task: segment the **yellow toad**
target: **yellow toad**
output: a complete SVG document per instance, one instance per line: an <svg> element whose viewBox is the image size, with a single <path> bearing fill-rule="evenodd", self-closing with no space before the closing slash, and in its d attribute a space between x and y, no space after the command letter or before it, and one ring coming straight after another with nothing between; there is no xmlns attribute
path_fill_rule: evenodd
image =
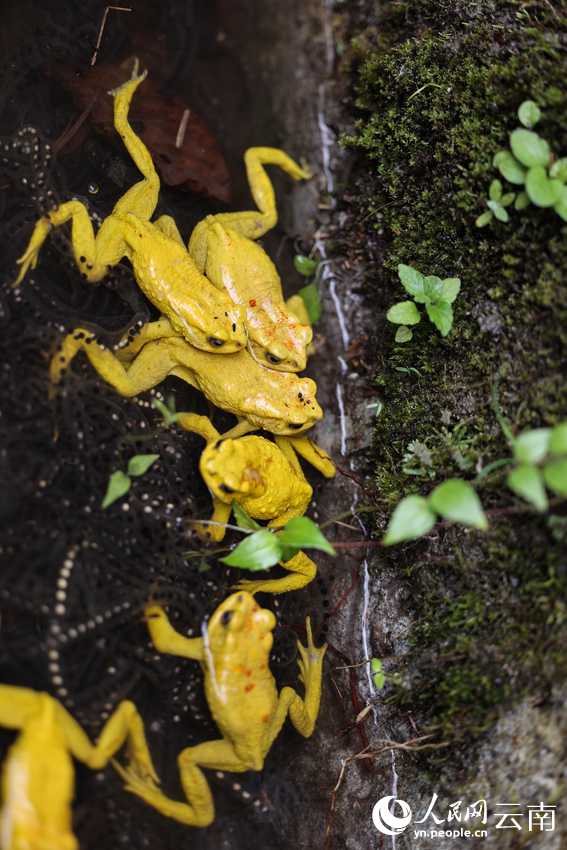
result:
<svg viewBox="0 0 567 850"><path fill-rule="evenodd" d="M239 423L224 436L235 437L260 429L284 435L306 430L322 418L322 411L315 398L316 386L312 379L302 378L293 373L276 372L265 368L255 361L246 348L233 355L219 357L188 345L171 326L167 319L163 319L144 326L139 339L116 355L104 346L97 343L95 334L83 329L77 329L65 338L50 363L51 382L56 383L71 360L79 350L84 350L97 372L122 395L130 397L154 387L169 375L175 375L198 389L216 406L234 414ZM192 431L192 413L179 420L181 426Z"/></svg>
<svg viewBox="0 0 567 850"><path fill-rule="evenodd" d="M81 727L57 700L47 694L16 686L0 685L0 726L22 731L10 748L2 769L2 805L0 813L0 846L5 850L76 850L78 843L72 831L72 814L71 805L74 794L74 777L72 756L94 770L100 770L126 741L131 767L138 774L158 781L147 746L141 719L133 703L124 700L104 726L97 745L93 746Z"/></svg>
<svg viewBox="0 0 567 850"><path fill-rule="evenodd" d="M310 174L302 169L280 149L256 147L247 150L244 157L251 191L260 211L218 214L209 216L197 225L192 234L188 248L198 267L219 290L228 292L235 303L242 305L246 311L246 325L250 347L254 356L263 364L281 371L301 371L306 366L306 346L311 342L313 334L309 322L304 325L283 298L280 278L273 263L263 249L253 241L275 225L277 218L274 190L262 164L275 164L296 180L310 178Z"/></svg>
<svg viewBox="0 0 567 850"><path fill-rule="evenodd" d="M35 268L41 247L50 230L72 220L72 246L76 262L84 278L92 282L99 281L125 256L131 261L138 284L144 293L168 318L174 328L189 343L204 350L227 354L244 348L247 342L244 321L246 314L244 308L234 302L228 294L217 289L201 274L184 246L172 219L166 215L150 223L158 200L160 183L149 152L130 127L127 117L132 96L147 74L138 75L137 59L131 80L112 92L114 99L114 123L136 165L145 177L119 200L112 213L103 223L96 237L86 207L79 201L73 200L48 213L38 221L25 254L17 262L22 266L15 285L21 282L29 268Z"/></svg>
<svg viewBox="0 0 567 850"><path fill-rule="evenodd" d="M320 703L322 666L326 645L318 650L313 644L309 619L307 619L307 649L298 642L300 678L305 687L305 696L302 700L291 687L286 687L278 694L268 664L276 618L270 611L261 609L249 593L241 592L232 595L219 606L208 622L203 623L201 638L186 638L173 628L161 606L150 606L145 611L152 640L158 651L199 661L204 673L205 694L213 717L222 735L220 739L184 749L178 758L181 782L187 802L178 802L167 798L151 779L143 777L134 764L125 769L115 765L126 782L126 788L165 815L188 825L205 826L214 820L214 805L210 788L201 768L239 772L262 769L265 758L287 715L299 733L307 738L312 734Z"/></svg>

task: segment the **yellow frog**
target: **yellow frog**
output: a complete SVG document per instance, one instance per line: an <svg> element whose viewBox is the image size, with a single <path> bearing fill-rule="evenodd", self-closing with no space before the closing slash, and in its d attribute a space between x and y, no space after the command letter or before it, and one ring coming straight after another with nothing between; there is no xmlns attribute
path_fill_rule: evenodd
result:
<svg viewBox="0 0 567 850"><path fill-rule="evenodd" d="M287 715L299 733L307 738L312 734L320 703L322 666L326 645L319 650L313 644L309 618L306 623L307 649L298 643L300 678L305 687L305 696L302 700L291 687L286 687L278 694L268 664L276 618L270 611L261 609L249 593L241 592L232 595L219 606L208 622L203 623L201 638L186 638L173 628L161 606L150 606L145 611L152 640L158 651L199 661L203 670L206 699L222 738L182 750L178 762L181 782L187 802L170 800L150 779L143 776L134 764L127 768L117 767L129 790L165 815L188 825L205 826L214 820L214 805L210 788L201 768L239 772L262 769L265 758Z"/></svg>
<svg viewBox="0 0 567 850"><path fill-rule="evenodd" d="M200 470L212 496L214 511L210 521L193 526L201 538L219 542L224 538L226 530L222 525L228 522L235 501L254 519L269 520L268 527L284 526L293 517L303 515L311 499L312 489L305 477L297 458L296 452L307 459L329 479L335 474L335 468L327 455L306 437L275 437L275 444L260 436L249 436L236 439L223 439L207 417L192 415L189 429L199 434L209 441L200 459ZM292 558L280 564L291 574L282 578L263 580L242 580L235 588L254 593L258 591L280 593L298 589L308 584L316 576L316 564L301 551Z"/></svg>
<svg viewBox="0 0 567 850"><path fill-rule="evenodd" d="M67 221L72 220L72 243L75 259L84 278L92 282L99 281L125 256L131 261L138 284L146 296L166 315L177 332L189 343L203 350L229 354L245 347L247 341L244 320L247 312L227 294L218 290L201 274L184 246L172 219L166 215L150 223L158 199L160 182L149 153L141 141L133 132L127 119L131 98L147 72L139 75L137 59L131 80L112 92L114 99L114 123L136 165L145 177L119 200L112 213L103 223L96 237L86 207L79 201L73 200L48 213L38 221L25 254L18 261L21 267L15 286L21 282L29 268L35 268L41 246L51 230Z"/></svg>
<svg viewBox="0 0 567 850"><path fill-rule="evenodd" d="M310 178L310 174L302 169L282 151L273 148L255 147L247 150L244 157L251 191L260 211L220 214L209 216L197 225L192 234L188 247L199 268L219 290L228 292L235 303L242 305L247 310L246 326L253 355L263 364L282 371L300 371L306 367L306 348L313 336L310 323L303 324L288 304L284 303L280 278L273 263L263 249L251 240L259 238L277 222L274 190L262 164L276 164L295 180Z"/></svg>
<svg viewBox="0 0 567 850"><path fill-rule="evenodd" d="M47 694L16 686L0 685L0 726L22 731L8 752L2 771L2 806L0 812L0 847L4 850L76 850L78 843L72 832L72 814L71 805L74 794L74 778L73 757L95 770L103 768L119 748L127 741L131 768L139 775L158 781L147 746L141 719L133 703L123 700L103 728L97 745L93 746L81 727L57 700Z"/></svg>
<svg viewBox="0 0 567 850"><path fill-rule="evenodd" d="M175 375L200 390L214 405L235 415L239 421L225 436L241 436L251 431L261 429L284 435L306 430L322 418L322 410L315 399L316 385L311 379L267 369L255 361L246 348L231 356L219 357L188 345L164 317L144 327L138 341L118 355L96 342L96 335L84 329L77 329L65 338L51 362L50 369L52 382L56 383L71 360L79 350L84 350L98 373L122 395L129 397L134 396L157 385L169 375ZM181 425L191 430L191 415L179 420ZM121 361L133 357L133 361L124 365Z"/></svg>

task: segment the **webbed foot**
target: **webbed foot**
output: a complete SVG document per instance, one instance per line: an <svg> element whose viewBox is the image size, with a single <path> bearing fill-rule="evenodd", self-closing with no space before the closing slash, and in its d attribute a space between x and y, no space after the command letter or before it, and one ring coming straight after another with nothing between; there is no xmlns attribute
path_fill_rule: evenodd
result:
<svg viewBox="0 0 567 850"><path fill-rule="evenodd" d="M299 640L298 647L301 658L297 658L300 671L299 679L304 685L307 691L314 678L318 678L320 682L322 663L327 646L326 644L319 648L315 647L313 642L311 626L309 616L306 620L307 646L305 648Z"/></svg>
<svg viewBox="0 0 567 850"><path fill-rule="evenodd" d="M139 61L137 57L135 57L134 66L130 80L129 80L112 90L108 91L109 94L115 97L121 92L131 88L133 92L139 83L143 81L147 75L148 72L146 68L141 74L138 74L139 66Z"/></svg>

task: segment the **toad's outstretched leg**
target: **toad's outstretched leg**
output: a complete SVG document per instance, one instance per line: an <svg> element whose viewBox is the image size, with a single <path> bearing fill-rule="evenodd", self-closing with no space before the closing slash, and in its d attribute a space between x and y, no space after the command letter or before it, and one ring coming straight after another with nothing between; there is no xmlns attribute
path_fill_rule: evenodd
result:
<svg viewBox="0 0 567 850"><path fill-rule="evenodd" d="M301 656L298 660L300 671L299 679L305 685L305 696L302 700L291 687L284 687L280 693L277 710L270 724L270 744L276 737L284 721L287 714L297 731L306 738L311 736L318 715L321 693L322 669L323 658L328 644L320 648L316 648L313 643L310 620L308 616L306 620L307 649L298 640L298 648Z"/></svg>
<svg viewBox="0 0 567 850"><path fill-rule="evenodd" d="M112 215L121 218L130 213L134 213L140 220L149 221L155 210L158 201L160 182L149 152L139 137L135 135L128 121L128 113L133 95L140 83L146 78L147 70L138 76L138 60L136 59L131 79L116 89L109 92L114 98L114 124L135 164L145 178L130 188L115 206Z"/></svg>
<svg viewBox="0 0 567 850"><path fill-rule="evenodd" d="M143 779L132 767L125 769L115 764L116 768L126 783L125 789L135 794L164 815L187 825L198 826L208 826L214 819L215 811L210 787L200 767L231 772L245 772L251 767L242 761L236 753L232 744L227 740L222 739L204 743L183 750L178 757L180 779L187 802L180 802L169 799L150 779Z"/></svg>
<svg viewBox="0 0 567 850"><path fill-rule="evenodd" d="M115 125L136 164L144 175L144 179L129 190L116 205L112 213L103 223L96 237L87 209L80 201L72 200L49 212L37 222L26 252L17 262L21 267L15 286L20 283L28 270L36 267L40 249L50 230L72 220L72 247L76 263L84 278L91 282L98 282L120 261L126 252L126 243L123 236L125 226L121 219L129 212L133 212L141 219L149 220L157 203L159 188L159 180L149 153L141 141L134 134L127 120L128 109L134 92L147 73L138 76L138 64L136 60L132 78L113 93L115 100L114 109Z"/></svg>
<svg viewBox="0 0 567 850"><path fill-rule="evenodd" d="M267 147L254 147L247 150L244 157L248 180L253 198L259 210L218 214L213 217L224 226L232 228L242 235L254 240L259 239L277 223L277 210L273 185L264 168L265 164L277 165L295 180L309 179L312 175L294 162L289 156L279 149ZM204 272L207 254L207 238L209 224L205 219L194 228L188 247L189 252L202 272Z"/></svg>
<svg viewBox="0 0 567 850"><path fill-rule="evenodd" d="M253 595L259 592L265 592L277 594L299 589L306 586L315 578L317 570L314 562L303 552L299 551L293 558L286 562L280 562L280 566L289 571L289 575L276 579L254 580L241 580L238 584L233 586L232 590L245 590Z"/></svg>
<svg viewBox="0 0 567 850"><path fill-rule="evenodd" d="M142 775L152 777L155 781L159 781L151 760L145 737L142 719L133 703L125 700L120 703L103 728L97 744L93 745L82 728L58 701L43 693L36 692L30 689L16 686L0 685L0 726L13 729L25 729L29 720L40 711L45 699L55 705L54 719L62 733L67 747L72 756L92 769L98 770L106 765L114 754L126 743L128 755L132 766Z"/></svg>
<svg viewBox="0 0 567 850"><path fill-rule="evenodd" d="M159 340L147 343L127 371L112 351L96 342L96 336L89 331L79 328L65 338L50 364L51 385L50 395L53 395L53 387L60 379L62 374L78 351L84 350L93 366L103 379L125 397L132 397L157 385L171 372L175 361L170 358L167 343L159 344Z"/></svg>

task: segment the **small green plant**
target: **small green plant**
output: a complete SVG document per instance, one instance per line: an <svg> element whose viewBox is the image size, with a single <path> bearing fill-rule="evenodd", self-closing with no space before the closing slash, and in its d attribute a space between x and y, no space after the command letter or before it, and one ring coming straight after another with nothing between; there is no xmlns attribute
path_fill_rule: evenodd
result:
<svg viewBox="0 0 567 850"><path fill-rule="evenodd" d="M101 506L104 509L123 496L129 491L132 484L132 477L142 476L159 457L159 454L149 454L147 455L136 455L129 460L126 474L121 470L115 471L110 477L106 493Z"/></svg>
<svg viewBox="0 0 567 850"><path fill-rule="evenodd" d="M517 196L513 193L502 194L502 186L499 180L492 181L489 191L488 210L476 219L476 226L483 227L490 223L494 216L498 221L507 222L510 218L505 208L515 199L514 208L519 211L527 207L530 202L539 207L552 208L565 222L567 219L567 158L555 159L548 142L531 129L540 121L541 111L533 101L523 101L518 110L518 116L523 127L514 130L510 135L510 143L511 151L500 151L494 156L493 164L507 181L515 185L525 187Z"/></svg>
<svg viewBox="0 0 567 850"><path fill-rule="evenodd" d="M127 493L130 489L132 484L132 478L143 475L158 458L159 454L150 454L148 455L136 455L129 459L126 471L118 470L111 474L101 508L105 509ZM172 425L185 415L184 413L176 413L174 407L174 400L172 396L167 405L157 399L152 399L152 405L162 414L163 422L157 429L146 435L136 437L128 436L120 440L118 450L121 459L121 446L124 441L132 441L143 442L152 439L168 427Z"/></svg>
<svg viewBox="0 0 567 850"><path fill-rule="evenodd" d="M238 544L230 554L220 560L228 565L254 571L266 569L281 561L286 562L304 548L316 548L332 555L336 554L332 546L312 520L304 516L292 518L286 525L281 534L277 535L272 531L262 527L251 518L239 504L233 502L233 510L237 525L249 535Z"/></svg>
<svg viewBox="0 0 567 850"><path fill-rule="evenodd" d="M488 523L477 494L470 484L459 479L448 479L437 486L427 498L419 495L411 495L403 499L395 508L383 541L384 545L390 545L422 536L428 533L437 521L437 515L449 520L466 524L482 530L488 529Z"/></svg>
<svg viewBox="0 0 567 850"><path fill-rule="evenodd" d="M314 274L315 278L312 282L301 288L297 293L303 300L312 325L316 323L320 317L322 310L322 305L318 289L318 284L320 277L321 264L301 254L297 254L294 258L294 265L296 270L301 274L308 277Z"/></svg>
<svg viewBox="0 0 567 850"><path fill-rule="evenodd" d="M415 301L404 301L396 304L387 311L386 318L392 323L401 325L396 332L395 341L400 343L409 341L413 335L412 330L406 325L415 325L421 321L421 315L414 302L425 304L427 315L444 337L450 332L453 322L453 312L451 304L456 300L461 284L460 278L453 278L442 280L436 276L425 276L411 266L398 264L398 272L402 285L413 297ZM395 367L401 369L405 367Z"/></svg>
<svg viewBox="0 0 567 850"><path fill-rule="evenodd" d="M382 668L382 663L380 659L373 657L371 661L371 670L373 674L373 678L375 686L378 690L383 689L385 682L385 675Z"/></svg>
<svg viewBox="0 0 567 850"><path fill-rule="evenodd" d="M508 486L516 493L542 512L548 509L547 488L559 496L567 496L567 421L552 428L539 428L524 432L513 443L514 460L517 464L507 477Z"/></svg>

